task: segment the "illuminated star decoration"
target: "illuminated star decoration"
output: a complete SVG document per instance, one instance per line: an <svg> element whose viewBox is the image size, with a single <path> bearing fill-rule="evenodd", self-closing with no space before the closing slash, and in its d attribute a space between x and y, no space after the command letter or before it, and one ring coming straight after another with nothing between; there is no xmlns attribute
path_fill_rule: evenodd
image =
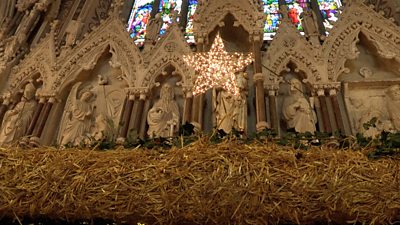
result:
<svg viewBox="0 0 400 225"><path fill-rule="evenodd" d="M187 55L183 56L184 61L192 68L199 73L199 75L194 83L193 94L195 95L206 92L209 89L216 87L220 87L225 90L236 96L240 94L240 91L237 85L235 73L242 71L245 67L253 61L253 54L231 53L226 52L223 41L219 34L218 34L215 39L209 52L195 53L191 55Z"/></svg>

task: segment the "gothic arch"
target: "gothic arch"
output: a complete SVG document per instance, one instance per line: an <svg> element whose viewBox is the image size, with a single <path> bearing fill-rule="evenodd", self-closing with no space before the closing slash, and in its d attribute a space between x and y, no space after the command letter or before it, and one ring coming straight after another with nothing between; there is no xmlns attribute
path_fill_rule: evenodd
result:
<svg viewBox="0 0 400 225"><path fill-rule="evenodd" d="M271 81L277 81L274 74L280 74L288 69L287 66L289 63L293 63L297 70L304 72L308 82L314 84L326 80L326 79L321 72L324 68L319 58L319 48L313 46L306 40L304 36L301 36L299 32L292 24L289 19L285 17L280 25L276 35L263 59L264 66L268 68L266 72L266 83L271 83Z"/></svg>
<svg viewBox="0 0 400 225"><path fill-rule="evenodd" d="M226 15L231 14L237 20L238 24L242 25L247 32L252 35L263 35L263 31L265 15L264 14L260 3L256 4L253 1L243 0L226 1L208 1L204 3L199 4L198 8L196 11L197 16L194 21L194 33L195 37L200 38L206 38L220 23L226 16Z"/></svg>
<svg viewBox="0 0 400 225"><path fill-rule="evenodd" d="M343 73L348 72L348 68L345 67L346 60L355 59L359 55L356 45L359 41L359 37L360 33L366 36L368 40L372 42L374 46L378 49L378 53L381 57L394 59L400 63L400 28L380 14L375 11L371 8L361 3L354 2L351 7L346 8L336 24L334 26L333 32L329 35L323 46L322 51L325 61L326 59L328 77L330 81L337 81L338 77Z"/></svg>
<svg viewBox="0 0 400 225"><path fill-rule="evenodd" d="M126 81L129 86L133 86L136 79L136 76L142 65L142 56L138 48L132 42L128 35L124 30L123 24L115 18L111 18L87 36L84 39L78 46L65 54L63 59L69 59L63 63L56 78L51 87L51 92L56 92L63 88L60 88L72 80L75 80L77 75L84 70L90 70L94 68L99 58L103 55L105 51L109 51L112 55L112 66L120 68L122 72L121 77Z"/></svg>
<svg viewBox="0 0 400 225"><path fill-rule="evenodd" d="M6 88L11 91L21 85L21 83L28 79L37 73L40 73L42 78L44 82L43 87L47 84L52 83L48 80L55 72L55 59L54 42L52 41L54 36L51 33L46 36L38 46L17 66L12 69L6 85Z"/></svg>
<svg viewBox="0 0 400 225"><path fill-rule="evenodd" d="M150 85L154 82L156 78L162 71L167 65L172 65L175 69L182 77L182 85L188 88L192 86L193 82L194 70L185 63L183 59L183 55L186 55L192 52L189 46L184 38L184 36L177 24L173 24L169 29L165 35L161 38L151 50L145 53L144 58L144 64L146 68L143 72L142 76L139 76L136 83L137 87L144 88L151 88Z"/></svg>

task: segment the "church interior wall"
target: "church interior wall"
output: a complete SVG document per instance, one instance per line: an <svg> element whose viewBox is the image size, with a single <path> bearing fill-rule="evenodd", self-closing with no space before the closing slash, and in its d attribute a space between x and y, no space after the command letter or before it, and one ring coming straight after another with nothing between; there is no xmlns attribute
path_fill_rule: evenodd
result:
<svg viewBox="0 0 400 225"><path fill-rule="evenodd" d="M127 123L128 131L134 131L142 138L149 136L148 116L162 96L161 89L168 83L172 88L173 96L172 103L177 105L179 113L178 126L187 121L200 124L200 129L207 132L218 126L216 118L216 100L221 89L210 90L199 96L191 96L194 81L199 74L183 62L182 56L195 52L208 52L217 34L221 35L227 52L252 52L255 58L254 63L246 68L245 73L248 77L246 95L246 133L250 135L264 127L259 125L264 123L282 135L291 128L286 126L289 119L283 117L286 99L290 98L292 85L302 85L301 94L292 100L301 99L309 115L308 129L324 132L334 132L338 130L347 135L361 132L360 124L369 118L357 118L360 112L369 111L368 116L381 118L381 126L390 129L397 126L388 103L398 101L391 97L400 81L400 29L394 22L397 14L387 12L379 14L360 0L349 1L327 37L320 34L320 29L314 29L316 33L301 34L291 23L289 17L284 16L273 40L262 41L262 8L253 1L242 0L228 3L223 8L220 1L201 3L199 7L194 29L196 44L187 43L181 28L183 21L173 23L163 36L154 40L145 40L144 47L135 46L125 29L128 13L127 6L132 5L133 1L61 1L45 2L46 11L33 4L24 9L31 17L25 17L16 9L0 7L0 68L1 82L0 89L2 109L10 110L21 102L21 96L28 80L37 79L34 71L40 71L43 84L35 83L37 100L44 99L45 109L49 104L49 114L40 137L40 143L48 145L58 144L65 111L72 107L68 99L78 100L86 88L93 93L93 102L87 104L88 110L92 112L90 126L96 127L96 119L108 120L107 133L111 139L126 138L119 137L122 124ZM123 116L130 98L132 102L132 111L127 113L129 120ZM4 18L11 18L15 22L20 21L20 25L16 26L6 22ZM394 15L394 19L385 18L386 14ZM11 99L7 98L7 93L12 93ZM7 0L8 5L16 4ZM374 22L368 20L377 17ZM286 12L284 6L281 11ZM11 100L11 104L4 104Z"/></svg>

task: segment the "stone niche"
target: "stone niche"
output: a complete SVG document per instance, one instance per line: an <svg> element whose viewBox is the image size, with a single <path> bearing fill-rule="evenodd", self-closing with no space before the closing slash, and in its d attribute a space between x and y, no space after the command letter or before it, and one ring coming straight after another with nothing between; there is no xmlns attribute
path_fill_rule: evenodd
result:
<svg viewBox="0 0 400 225"><path fill-rule="evenodd" d="M182 86L182 75L177 72L174 66L168 65L162 69L160 74L156 77L154 86L151 90L150 100L149 101L150 107L144 118L147 121L145 129L146 136L151 138L158 137L165 137L176 136L178 133L182 123L184 105L185 103L184 98L184 94Z"/></svg>
<svg viewBox="0 0 400 225"><path fill-rule="evenodd" d="M76 145L92 143L98 141L108 141L115 140L117 137L121 115L126 97L127 83L121 77L121 69L112 67L112 54L107 52L100 57L92 70L82 70L63 86L58 97L59 102L55 106L50 115L45 128L46 133L42 135L43 139L43 143L50 143L58 145Z"/></svg>
<svg viewBox="0 0 400 225"><path fill-rule="evenodd" d="M378 51L377 47L369 40L367 36L360 33L358 41L356 45L357 49L357 57L346 62L346 73L340 75L338 79L343 83L344 100L348 114L350 127L353 134L362 133L366 136L374 137L384 130L398 130L396 123L398 111L400 112L400 103L397 98L398 93L397 86L400 82L400 63L386 56L383 51ZM365 128L364 124L369 122L376 117L376 127Z"/></svg>

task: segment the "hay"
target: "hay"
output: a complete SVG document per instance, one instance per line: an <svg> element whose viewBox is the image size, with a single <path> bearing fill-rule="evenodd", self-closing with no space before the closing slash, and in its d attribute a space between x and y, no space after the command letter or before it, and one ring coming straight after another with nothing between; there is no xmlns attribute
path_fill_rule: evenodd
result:
<svg viewBox="0 0 400 225"><path fill-rule="evenodd" d="M392 159L369 160L363 153L355 151L328 150L316 148L308 151L299 151L287 149L271 144L260 145L255 144L247 145L228 141L213 146L207 141L202 139L191 145L183 148L165 151L140 149L130 150L119 149L111 151L38 149L34 150L0 149L0 216L11 218L42 217L71 221L101 218L127 224L143 223L150 224L245 224L287 223L310 224L321 222L345 223L350 222L375 223L388 223L400 220L400 160Z"/></svg>

